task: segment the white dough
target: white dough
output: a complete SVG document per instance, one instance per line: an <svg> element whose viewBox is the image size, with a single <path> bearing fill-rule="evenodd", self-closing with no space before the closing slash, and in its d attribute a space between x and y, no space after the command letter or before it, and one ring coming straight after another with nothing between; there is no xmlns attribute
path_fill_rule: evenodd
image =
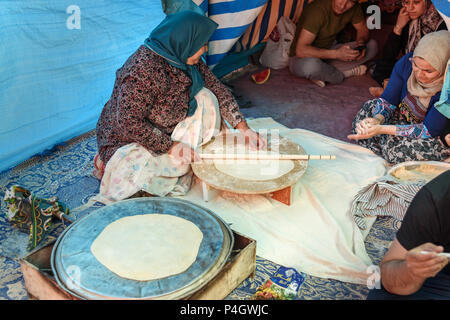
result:
<svg viewBox="0 0 450 320"><path fill-rule="evenodd" d="M409 169L406 165L399 168L392 173L392 176L396 177L397 179L409 181L416 181L421 180L430 181L436 177L440 174L449 169L448 168L438 167L431 165L421 164L423 165L413 166Z"/></svg>
<svg viewBox="0 0 450 320"><path fill-rule="evenodd" d="M278 178L291 171L294 167L294 162L291 160L241 160L214 160L215 167L221 172L233 177L245 180L262 181L272 180Z"/></svg>
<svg viewBox="0 0 450 320"><path fill-rule="evenodd" d="M195 262L203 237L201 230L193 223L185 219L166 214L145 214L121 218L108 225L98 236L91 245L91 252L99 262L111 271L124 278L141 281L148 281L163 278L184 272Z"/></svg>

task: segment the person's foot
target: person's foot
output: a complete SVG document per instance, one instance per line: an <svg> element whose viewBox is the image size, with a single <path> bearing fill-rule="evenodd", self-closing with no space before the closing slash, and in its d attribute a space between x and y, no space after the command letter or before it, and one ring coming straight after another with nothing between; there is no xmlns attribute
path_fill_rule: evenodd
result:
<svg viewBox="0 0 450 320"><path fill-rule="evenodd" d="M324 86L325 88L326 84L324 81L318 80L311 80L311 82L312 82L318 86L323 88Z"/></svg>
<svg viewBox="0 0 450 320"><path fill-rule="evenodd" d="M367 66L363 65L359 65L354 67L349 70L343 72L344 76L347 78L353 76L360 76L365 74L367 70Z"/></svg>
<svg viewBox="0 0 450 320"><path fill-rule="evenodd" d="M374 97L377 98L381 96L383 94L384 90L382 87L370 87L369 90L370 94Z"/></svg>

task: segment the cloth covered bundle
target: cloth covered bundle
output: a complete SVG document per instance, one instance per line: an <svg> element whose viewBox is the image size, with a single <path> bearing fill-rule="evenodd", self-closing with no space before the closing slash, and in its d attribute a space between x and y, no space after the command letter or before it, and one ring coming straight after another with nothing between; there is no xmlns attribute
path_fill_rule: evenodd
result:
<svg viewBox="0 0 450 320"><path fill-rule="evenodd" d="M358 227L363 230L367 228L365 218L372 216L391 216L398 220L402 220L410 203L416 194L426 183L423 179L416 182L409 182L401 181L388 174L379 178L359 191L352 203L351 212Z"/></svg>
<svg viewBox="0 0 450 320"><path fill-rule="evenodd" d="M260 59L260 63L265 66L275 69L281 69L287 67L289 62L289 51L293 40L295 35L296 25L286 17L282 16L279 20L277 25L274 29L270 35L265 48L262 53Z"/></svg>
<svg viewBox="0 0 450 320"><path fill-rule="evenodd" d="M29 240L27 248L29 250L36 248L40 242L44 240L57 224L55 216L62 220L62 215L69 215L69 209L64 203L60 202L54 197L48 199L36 197L28 190L19 186L14 185L6 191L4 199L7 205L7 209L6 214L9 221L22 232L29 233Z"/></svg>

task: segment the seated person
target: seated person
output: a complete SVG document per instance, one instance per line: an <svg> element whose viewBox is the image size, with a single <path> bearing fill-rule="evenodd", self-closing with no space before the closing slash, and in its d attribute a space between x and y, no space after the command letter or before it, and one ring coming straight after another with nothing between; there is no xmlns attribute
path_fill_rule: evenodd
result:
<svg viewBox="0 0 450 320"><path fill-rule="evenodd" d="M372 289L367 298L371 300L404 299L450 299L450 271L449 258L437 255L443 252L450 253L450 170L447 170L424 186L416 195L412 201L405 215L401 226L391 246L380 264L382 289Z"/></svg>
<svg viewBox="0 0 450 320"><path fill-rule="evenodd" d="M399 55L403 55L413 51L421 38L426 34L441 30L446 30L446 25L436 9L430 0L402 0L402 7L399 12L396 23L388 39L383 48L382 58L376 61L371 76L382 86L384 79L389 78L390 75ZM383 93L383 87L372 87L368 89L373 96L378 97Z"/></svg>
<svg viewBox="0 0 450 320"><path fill-rule="evenodd" d="M207 50L207 42L217 27L216 23L207 17L190 11L185 11L167 16L153 31L148 39L134 52L117 72L115 84L110 100L105 104L96 127L98 150L98 154L94 160L96 176L101 180L100 195L110 202L120 200L142 191L154 195L184 195L190 188L192 174L190 164L198 155L195 151L196 147L207 142L220 131L222 120L226 120L231 126L238 129L252 146L262 148L266 141L250 129L240 111L237 103L228 90L213 74L201 59L201 55Z"/></svg>
<svg viewBox="0 0 450 320"><path fill-rule="evenodd" d="M392 73L388 86L380 98L367 101L357 114L353 122L353 133L347 138L358 140L358 144L367 148L385 159L391 164L407 161L418 161L425 160L443 161L450 156L450 149L444 139L450 125L450 120L433 106L439 99L445 76L445 70L450 54L450 31L440 31L427 34L422 38L414 51L406 55L397 62Z"/></svg>
<svg viewBox="0 0 450 320"><path fill-rule="evenodd" d="M373 40L369 41L369 32L361 6L354 0L316 0L307 5L297 24L295 37L290 49L289 69L291 73L299 77L306 78L323 87L326 82L334 84L340 83L347 77L365 74L367 67L362 64L374 57L377 52L377 43ZM356 41L344 44L335 44L336 37L350 22L356 30Z"/></svg>

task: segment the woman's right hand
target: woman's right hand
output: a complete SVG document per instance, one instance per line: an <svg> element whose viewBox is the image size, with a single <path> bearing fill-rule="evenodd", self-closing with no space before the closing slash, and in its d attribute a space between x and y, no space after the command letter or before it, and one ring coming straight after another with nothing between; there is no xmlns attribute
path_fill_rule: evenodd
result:
<svg viewBox="0 0 450 320"><path fill-rule="evenodd" d="M411 19L405 7L402 7L399 12L396 23L394 29L394 33L397 33L395 34L400 35L401 34L403 29L406 25Z"/></svg>
<svg viewBox="0 0 450 320"><path fill-rule="evenodd" d="M365 119L357 123L355 128L356 134L352 134L347 136L348 139L357 140L364 139L368 139L374 136L381 134L381 130L382 126L380 124L380 120L375 118L365 118Z"/></svg>
<svg viewBox="0 0 450 320"><path fill-rule="evenodd" d="M174 164L178 165L182 165L191 164L189 163L200 161L201 159L197 152L191 148L187 145L183 143L178 142L174 142L172 146L169 150L168 153L171 157Z"/></svg>

